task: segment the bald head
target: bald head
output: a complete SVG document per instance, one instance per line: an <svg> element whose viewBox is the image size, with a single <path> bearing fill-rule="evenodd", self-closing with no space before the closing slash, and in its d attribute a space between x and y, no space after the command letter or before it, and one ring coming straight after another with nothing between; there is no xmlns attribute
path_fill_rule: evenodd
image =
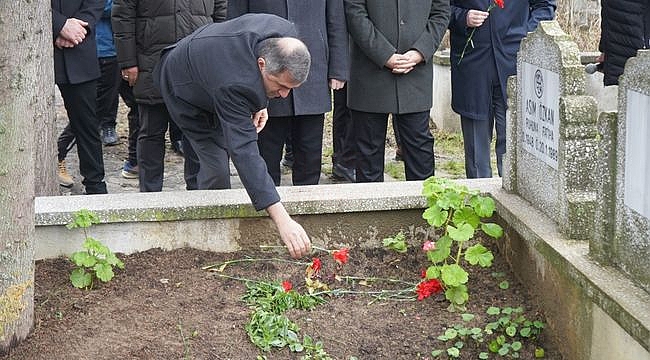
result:
<svg viewBox="0 0 650 360"><path fill-rule="evenodd" d="M282 37L280 38L272 38L266 39L260 42L259 47L258 56L264 59L266 66L266 70L269 74L278 75L286 71L297 84L302 84L307 78L309 71L311 59L310 54L305 44L298 39L291 37Z"/></svg>

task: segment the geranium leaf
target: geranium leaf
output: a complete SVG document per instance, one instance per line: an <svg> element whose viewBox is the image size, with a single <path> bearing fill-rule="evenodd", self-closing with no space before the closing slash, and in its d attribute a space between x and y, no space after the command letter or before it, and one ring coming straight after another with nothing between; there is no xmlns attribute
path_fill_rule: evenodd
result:
<svg viewBox="0 0 650 360"><path fill-rule="evenodd" d="M468 279L468 273L457 264L449 264L441 266L441 278L444 283L449 286L454 287L467 283Z"/></svg>
<svg viewBox="0 0 650 360"><path fill-rule="evenodd" d="M468 295L467 288L464 284L456 287L450 287L445 291L445 295L446 299L455 304L461 305L468 301Z"/></svg>
<svg viewBox="0 0 650 360"><path fill-rule="evenodd" d="M452 239L457 241L462 242L466 241L470 239L474 236L474 229L471 225L467 224L462 224L457 228L448 224L447 229L449 235Z"/></svg>
<svg viewBox="0 0 650 360"><path fill-rule="evenodd" d="M497 224L491 223L485 223L481 224L481 230L486 234L491 237L496 239L500 238L503 234L503 230L501 226Z"/></svg>
<svg viewBox="0 0 650 360"><path fill-rule="evenodd" d="M424 211L422 216L431 226L435 227L439 227L443 225L447 221L448 215L448 211L444 210L437 206L433 206L428 208Z"/></svg>
<svg viewBox="0 0 650 360"><path fill-rule="evenodd" d="M454 225L459 226L463 224L470 224L474 229L478 227L480 223L480 219L471 207L464 207L454 212L454 215L452 221Z"/></svg>
<svg viewBox="0 0 650 360"><path fill-rule="evenodd" d="M470 204L474 209L477 215L483 218L491 217L495 209L495 204L493 199L489 197L485 197L483 196L477 195L470 200Z"/></svg>
<svg viewBox="0 0 650 360"><path fill-rule="evenodd" d="M103 263L99 263L94 266L95 273L98 279L99 279L104 282L108 282L109 281L114 277L114 273L110 264Z"/></svg>
<svg viewBox="0 0 650 360"><path fill-rule="evenodd" d="M90 273L86 273L83 268L77 268L71 272L70 279L71 283L77 288L86 288L90 286L92 282L92 277Z"/></svg>
<svg viewBox="0 0 650 360"><path fill-rule="evenodd" d="M436 242L436 249L428 251L426 252L427 257L431 262L435 264L439 263L443 261L449 257L451 253L451 248L452 240L449 236L444 236Z"/></svg>
<svg viewBox="0 0 650 360"><path fill-rule="evenodd" d="M469 262L472 266L478 264L482 267L490 267L494 258L493 254L486 248L481 244L476 244L466 249L465 255L465 260Z"/></svg>
<svg viewBox="0 0 650 360"><path fill-rule="evenodd" d="M426 279L438 279L440 276L440 271L438 266L432 265L433 266L429 266L426 271Z"/></svg>

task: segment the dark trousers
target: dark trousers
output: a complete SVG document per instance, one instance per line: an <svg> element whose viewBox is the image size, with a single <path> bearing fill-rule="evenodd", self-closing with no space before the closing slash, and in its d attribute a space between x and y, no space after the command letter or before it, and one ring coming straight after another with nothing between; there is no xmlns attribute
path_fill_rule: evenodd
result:
<svg viewBox="0 0 650 360"><path fill-rule="evenodd" d="M140 126L138 137L137 150L137 156L139 168L139 184L141 192L154 192L161 191L163 186L165 146L165 134L171 121L171 118L164 103L159 104L139 104Z"/></svg>
<svg viewBox="0 0 650 360"><path fill-rule="evenodd" d="M351 119L350 111L347 105L347 87L333 92L333 100L332 137L333 146L332 163L341 165L346 168L354 169L355 165L355 151L354 128Z"/></svg>
<svg viewBox="0 0 650 360"><path fill-rule="evenodd" d="M139 132L139 108L134 96L132 87L128 83L127 81L120 79L119 93L122 99L129 109L127 116L128 122L128 156L127 160L134 166L138 164L137 155L137 143Z"/></svg>
<svg viewBox="0 0 650 360"><path fill-rule="evenodd" d="M204 189L227 189L231 187L230 176L229 158L226 148L226 141L220 123L213 114L202 110L170 95L166 100L170 114L176 120L183 133L183 143L185 154L185 164L184 173L187 190ZM241 180L246 186L246 178Z"/></svg>
<svg viewBox="0 0 650 360"><path fill-rule="evenodd" d="M97 116L100 120L100 124L101 128L115 128L118 105L118 97L121 79L118 63L116 57L105 57L103 58L98 58L100 66L101 74L97 84Z"/></svg>
<svg viewBox="0 0 650 360"><path fill-rule="evenodd" d="M406 180L422 180L434 175L434 140L429 127L429 111L414 113L393 115L394 123L400 135L402 150L402 157L404 161ZM387 130L388 114L378 113L370 113L351 110L351 114L355 129L357 158L356 165L356 182L379 182L384 181L385 142Z"/></svg>
<svg viewBox="0 0 650 360"><path fill-rule="evenodd" d="M265 127L258 135L258 143L260 154L265 160L268 171L276 186L280 185L281 176L280 163L282 156L282 148L288 134L291 133L291 146L294 157L294 161L292 169L292 179L293 185L313 185L318 184L321 172L322 141L324 114L306 115L284 117L270 117Z"/></svg>
<svg viewBox="0 0 650 360"><path fill-rule="evenodd" d="M463 136L465 156L465 166L467 178L485 178L492 177L492 170L490 156L490 149L493 133L496 129L496 142L495 149L498 175L502 176L502 160L506 150L506 102L502 95L500 86L498 82L493 85L492 92L492 101L490 113L487 119L473 119L461 116L461 125Z"/></svg>
<svg viewBox="0 0 650 360"><path fill-rule="evenodd" d="M93 80L79 84L68 84L58 85L62 96L69 120L69 124L76 140L79 163L80 173L83 178L82 183L87 194L100 194L107 193L106 185L104 181L104 168L102 146L99 134L100 123L96 113L97 80Z"/></svg>

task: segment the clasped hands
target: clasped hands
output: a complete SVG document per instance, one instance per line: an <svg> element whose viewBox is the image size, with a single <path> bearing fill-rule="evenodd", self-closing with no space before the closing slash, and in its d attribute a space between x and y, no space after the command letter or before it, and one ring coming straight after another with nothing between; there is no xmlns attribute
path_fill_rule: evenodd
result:
<svg viewBox="0 0 650 360"><path fill-rule="evenodd" d="M410 72L416 65L424 60L423 55L419 51L415 50L410 50L402 54L393 54L388 60L385 65L387 68L391 69L392 73L397 74L406 74Z"/></svg>
<svg viewBox="0 0 650 360"><path fill-rule="evenodd" d="M65 23L59 34L55 40L54 44L60 49L65 48L71 48L79 44L84 40L87 33L86 25L88 27L88 23L82 20L74 18L68 18Z"/></svg>

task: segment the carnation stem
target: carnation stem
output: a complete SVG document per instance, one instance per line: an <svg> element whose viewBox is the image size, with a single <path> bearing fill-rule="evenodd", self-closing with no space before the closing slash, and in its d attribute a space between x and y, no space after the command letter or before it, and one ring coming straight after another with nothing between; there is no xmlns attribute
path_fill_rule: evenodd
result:
<svg viewBox="0 0 650 360"><path fill-rule="evenodd" d="M412 286L416 286L417 284L412 283L398 279L385 278L375 277L365 277L345 276L338 277L342 280L357 280L374 282L378 281L382 281L392 283L398 283L407 285Z"/></svg>
<svg viewBox="0 0 650 360"><path fill-rule="evenodd" d="M467 39L461 54L459 59L457 65L461 65L460 64L465 54L466 50L468 46L472 40L472 38L477 28L478 27L474 27L471 32L468 38Z"/></svg>
<svg viewBox="0 0 650 360"><path fill-rule="evenodd" d="M299 265L309 265L312 263L302 262L297 261L278 258L245 258L243 259L238 259L227 261L221 263L210 265L205 266L201 268L202 270L223 271L224 268L229 265L234 264L248 262L281 262L294 264ZM215 268L219 268L216 270L211 270Z"/></svg>

